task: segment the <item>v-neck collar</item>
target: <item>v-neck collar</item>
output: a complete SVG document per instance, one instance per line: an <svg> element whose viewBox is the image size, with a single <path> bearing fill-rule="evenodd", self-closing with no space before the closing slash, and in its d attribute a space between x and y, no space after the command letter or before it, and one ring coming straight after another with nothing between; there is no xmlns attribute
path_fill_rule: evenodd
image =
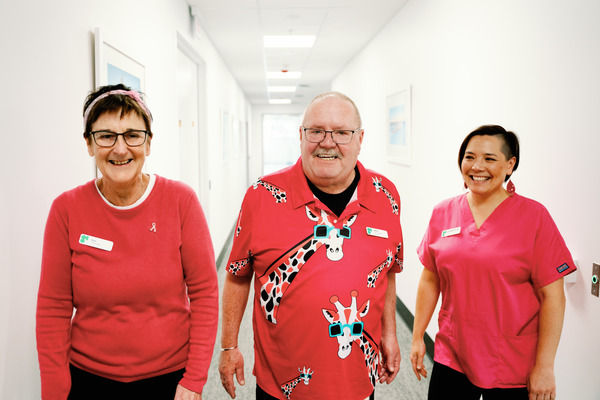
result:
<svg viewBox="0 0 600 400"><path fill-rule="evenodd" d="M511 198L512 198L518 195L514 193L503 200L496 207L490 214L487 218L484 219L478 228L468 201L467 194L469 193L465 193L462 199L463 204L462 207L465 214L465 219L473 228L473 232L478 235L480 234L485 225L489 225L488 221L501 211L498 210L506 206L503 206L509 202Z"/></svg>

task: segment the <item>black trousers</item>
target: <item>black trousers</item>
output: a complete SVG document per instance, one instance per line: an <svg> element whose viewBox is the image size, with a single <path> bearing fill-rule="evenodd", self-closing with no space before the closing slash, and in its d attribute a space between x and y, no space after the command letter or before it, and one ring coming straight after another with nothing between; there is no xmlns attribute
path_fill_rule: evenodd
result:
<svg viewBox="0 0 600 400"><path fill-rule="evenodd" d="M518 388L505 388L484 389L476 386L471 383L465 375L457 371L442 364L435 362L433 368L430 380L428 396L428 400L445 400L450 399L473 400L479 400L482 395L484 400L529 400L528 391L526 387Z"/></svg>
<svg viewBox="0 0 600 400"><path fill-rule="evenodd" d="M256 400L279 400L279 399L272 396L271 396L263 390L257 384L256 389ZM374 400L374 392L370 395L370 400ZM283 396L282 394L282 398L283 400Z"/></svg>
<svg viewBox="0 0 600 400"><path fill-rule="evenodd" d="M68 400L103 400L138 399L173 400L175 395L177 385L183 376L184 369L170 373L136 381L130 382L122 382L109 379L84 371L70 364L71 379L72 385Z"/></svg>

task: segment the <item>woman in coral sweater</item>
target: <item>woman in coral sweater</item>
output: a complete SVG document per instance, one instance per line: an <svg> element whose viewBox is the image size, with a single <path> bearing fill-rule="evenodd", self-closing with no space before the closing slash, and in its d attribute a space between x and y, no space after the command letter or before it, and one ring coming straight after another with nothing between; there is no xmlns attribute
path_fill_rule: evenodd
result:
<svg viewBox="0 0 600 400"><path fill-rule="evenodd" d="M123 85L104 86L88 96L84 108L84 136L89 154L94 158L101 177L61 194L53 203L46 223L37 311L37 343L44 400L145 398L160 399L200 399L213 350L218 318L218 292L213 248L203 212L194 191L184 184L141 171L152 141L151 114L138 93Z"/></svg>

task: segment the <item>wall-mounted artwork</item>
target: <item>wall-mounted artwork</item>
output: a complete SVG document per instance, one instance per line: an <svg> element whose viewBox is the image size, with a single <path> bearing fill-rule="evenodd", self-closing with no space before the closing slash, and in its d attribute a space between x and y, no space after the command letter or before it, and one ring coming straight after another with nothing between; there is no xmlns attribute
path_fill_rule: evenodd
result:
<svg viewBox="0 0 600 400"><path fill-rule="evenodd" d="M411 89L410 86L402 90L391 95L387 96L386 102L387 140L387 153L388 161L409 166L412 162L412 140L411 117Z"/></svg>
<svg viewBox="0 0 600 400"><path fill-rule="evenodd" d="M143 93L145 88L145 66L120 50L113 45L106 42L100 28L95 28L95 85L98 87L109 84L116 84L121 83L135 90Z"/></svg>

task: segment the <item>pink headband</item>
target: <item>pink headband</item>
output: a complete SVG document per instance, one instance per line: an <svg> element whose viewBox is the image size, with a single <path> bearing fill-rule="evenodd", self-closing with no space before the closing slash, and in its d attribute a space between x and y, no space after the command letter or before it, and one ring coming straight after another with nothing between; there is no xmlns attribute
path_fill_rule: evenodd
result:
<svg viewBox="0 0 600 400"><path fill-rule="evenodd" d="M117 89L105 93L99 96L93 100L89 106L85 110L83 119L84 125L84 129L87 124L87 120L92 109L95 104L99 101L111 95L119 94L128 96L135 100L140 106L152 122L152 116L142 99L137 91L132 90L126 91L128 90Z"/></svg>

